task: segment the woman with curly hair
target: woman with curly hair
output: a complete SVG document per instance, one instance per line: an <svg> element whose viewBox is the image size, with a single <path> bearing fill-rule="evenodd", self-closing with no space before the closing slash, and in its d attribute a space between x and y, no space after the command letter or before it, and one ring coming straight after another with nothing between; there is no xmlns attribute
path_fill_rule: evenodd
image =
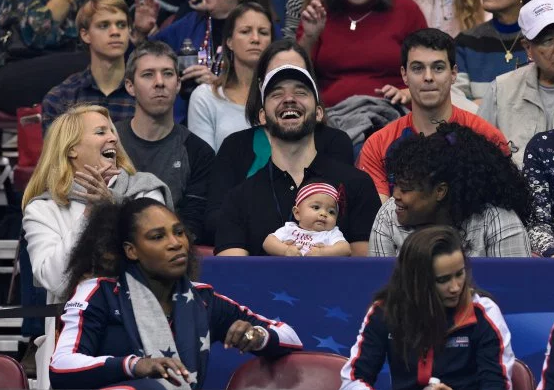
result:
<svg viewBox="0 0 554 390"><path fill-rule="evenodd" d="M418 227L434 224L445 224L456 228L463 238L466 252L469 256L506 257L527 257L531 255L529 240L524 226L530 222L533 214L532 197L528 184L509 156L505 156L495 145L469 128L455 123L442 123L437 129L437 133L427 137L421 136L407 138L390 150L385 160L389 183L393 183L392 196L381 208L375 220L370 237L369 256L396 256L407 236Z"/></svg>
<svg viewBox="0 0 554 390"><path fill-rule="evenodd" d="M115 386L126 388L155 390L174 389L201 389L206 376L211 342L220 341L227 348L235 347L241 351L272 357L276 357L303 347L294 330L284 323L269 320L217 293L210 285L194 282L198 275L198 263L191 237L178 217L162 203L149 198L139 198L120 205L105 204L95 208L73 254L66 272L70 280L71 297L65 306L65 312L61 318L63 325L50 366L50 379L55 389L93 388Z"/></svg>
<svg viewBox="0 0 554 390"><path fill-rule="evenodd" d="M509 330L498 306L483 293L475 291L472 281L469 261L462 248L462 242L455 229L443 225L423 228L410 235L403 244L390 280L386 287L378 293L365 318L356 342L351 350L351 357L341 371L342 383L341 390L372 389L386 358L390 368L392 389L423 389L433 376L441 382L432 386L432 390L485 389L510 389L512 368L515 358L511 347Z"/></svg>

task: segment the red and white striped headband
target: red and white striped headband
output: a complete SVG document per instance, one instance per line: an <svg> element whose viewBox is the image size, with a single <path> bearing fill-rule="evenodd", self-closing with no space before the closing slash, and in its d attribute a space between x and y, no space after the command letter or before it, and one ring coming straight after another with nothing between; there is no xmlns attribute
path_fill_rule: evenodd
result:
<svg viewBox="0 0 554 390"><path fill-rule="evenodd" d="M311 183L301 188L297 194L296 199L295 206L297 206L308 197L315 194L323 194L327 195L331 197L338 203L339 195L338 191L332 185L324 183Z"/></svg>

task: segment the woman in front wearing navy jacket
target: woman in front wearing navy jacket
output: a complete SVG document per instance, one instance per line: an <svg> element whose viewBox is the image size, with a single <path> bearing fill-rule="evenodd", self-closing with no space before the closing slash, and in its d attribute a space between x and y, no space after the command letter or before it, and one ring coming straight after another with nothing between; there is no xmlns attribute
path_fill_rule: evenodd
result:
<svg viewBox="0 0 554 390"><path fill-rule="evenodd" d="M393 390L421 388L428 385L430 378L438 378L441 383L433 386L434 390L493 389L511 390L511 375L514 358L510 342L511 336L498 306L489 298L479 295L473 290L468 260L464 255L460 238L455 230L447 226L433 226L418 230L408 237L402 247L392 276L387 286L378 293L365 318L356 341L351 350L350 358L341 371L342 383L341 390L372 389L386 358L390 367Z"/></svg>
<svg viewBox="0 0 554 390"><path fill-rule="evenodd" d="M198 268L190 236L175 214L158 201L148 198L140 198L121 205L104 205L94 210L72 254L67 271L70 283L68 292L71 297L65 306L65 312L61 318L63 325L50 366L50 378L53 389L99 388L114 385L127 389L201 389L206 375L211 342L224 342L225 348L236 347L242 351L267 356L279 356L303 347L295 332L285 323L268 320L218 293L209 285L195 282Z"/></svg>

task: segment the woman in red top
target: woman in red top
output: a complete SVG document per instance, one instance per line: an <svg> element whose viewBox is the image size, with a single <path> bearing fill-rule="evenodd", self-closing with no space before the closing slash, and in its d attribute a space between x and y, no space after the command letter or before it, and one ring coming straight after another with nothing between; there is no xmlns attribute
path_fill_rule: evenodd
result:
<svg viewBox="0 0 554 390"><path fill-rule="evenodd" d="M311 53L314 63L323 102L329 107L334 105L353 95L385 96L396 102L406 103L405 92L399 89L404 87L400 73L400 49L403 39L412 32L427 27L423 14L413 0L326 0L323 7L321 0L311 0L302 14L302 21L297 33L298 43Z"/></svg>

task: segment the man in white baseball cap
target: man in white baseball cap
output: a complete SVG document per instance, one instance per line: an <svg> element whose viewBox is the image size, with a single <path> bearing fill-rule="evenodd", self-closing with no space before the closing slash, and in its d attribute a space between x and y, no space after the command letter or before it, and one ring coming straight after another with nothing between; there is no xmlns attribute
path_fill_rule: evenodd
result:
<svg viewBox="0 0 554 390"><path fill-rule="evenodd" d="M497 77L483 98L478 114L500 129L513 144L515 162L521 166L525 147L534 134L554 128L554 0L532 0L525 3L520 12L518 22L523 35L522 44L526 51L529 60L528 64L510 72Z"/></svg>
<svg viewBox="0 0 554 390"><path fill-rule="evenodd" d="M367 256L371 227L381 203L372 180L369 176L352 166L340 162L317 151L314 136L315 126L323 120L324 112L319 100L317 85L309 72L303 68L288 63L266 72L256 71L260 76L260 91L262 106L258 113L260 124L267 133L271 152L270 160L264 167L227 193L223 202L216 232L214 254L222 256L257 256L264 255L263 243L267 236L294 219L293 208L299 188L316 178L334 186L340 194L338 201L340 205L337 220L337 225L350 245L353 256ZM294 245L293 241L286 240L286 245Z"/></svg>

